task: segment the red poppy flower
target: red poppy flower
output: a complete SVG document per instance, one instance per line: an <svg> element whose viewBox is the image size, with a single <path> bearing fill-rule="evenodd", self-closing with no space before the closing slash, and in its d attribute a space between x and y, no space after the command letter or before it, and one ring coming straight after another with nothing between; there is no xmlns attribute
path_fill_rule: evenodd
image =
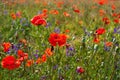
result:
<svg viewBox="0 0 120 80"><path fill-rule="evenodd" d="M86 72L85 71L82 67L77 67L77 70L76 71L81 74L82 73Z"/></svg>
<svg viewBox="0 0 120 80"><path fill-rule="evenodd" d="M15 63L16 64L16 68L19 68L21 64L21 61L17 59Z"/></svg>
<svg viewBox="0 0 120 80"><path fill-rule="evenodd" d="M101 5L103 5L107 3L109 1L107 0L98 0L98 4Z"/></svg>
<svg viewBox="0 0 120 80"><path fill-rule="evenodd" d="M117 17L119 15L117 13L113 13L112 15L113 17Z"/></svg>
<svg viewBox="0 0 120 80"><path fill-rule="evenodd" d="M120 23L120 20L118 19L114 19L115 24L116 23Z"/></svg>
<svg viewBox="0 0 120 80"><path fill-rule="evenodd" d="M59 34L58 45L60 46L64 46L66 42L67 36L64 34Z"/></svg>
<svg viewBox="0 0 120 80"><path fill-rule="evenodd" d="M119 18L120 18L120 13L116 16Z"/></svg>
<svg viewBox="0 0 120 80"><path fill-rule="evenodd" d="M70 31L71 30L67 29L66 28L65 33L69 33Z"/></svg>
<svg viewBox="0 0 120 80"><path fill-rule="evenodd" d="M116 7L113 3L111 7L113 11L114 9L115 11Z"/></svg>
<svg viewBox="0 0 120 80"><path fill-rule="evenodd" d="M100 9L99 12L100 16L103 16L106 12L102 9Z"/></svg>
<svg viewBox="0 0 120 80"><path fill-rule="evenodd" d="M93 42L98 44L100 41L100 39L95 37L93 41Z"/></svg>
<svg viewBox="0 0 120 80"><path fill-rule="evenodd" d="M16 60L14 56L5 56L7 57L3 58L1 63L2 67L8 69L8 70L12 70L18 68L19 68L20 64L20 62Z"/></svg>
<svg viewBox="0 0 120 80"><path fill-rule="evenodd" d="M47 13L44 12L38 15L39 16L43 19L46 19L48 17Z"/></svg>
<svg viewBox="0 0 120 80"><path fill-rule="evenodd" d="M43 9L42 12L46 14L48 11L48 9Z"/></svg>
<svg viewBox="0 0 120 80"><path fill-rule="evenodd" d="M49 42L50 42L52 46L56 46L59 38L59 34L57 33L52 33L51 35L50 33Z"/></svg>
<svg viewBox="0 0 120 80"><path fill-rule="evenodd" d="M56 2L57 7L60 8L61 8L61 6L65 3L62 1L58 1L60 2Z"/></svg>
<svg viewBox="0 0 120 80"><path fill-rule="evenodd" d="M41 17L43 16L38 15L36 16L35 16L31 19L31 23L37 26L42 25L44 25L44 27L47 23L44 18Z"/></svg>
<svg viewBox="0 0 120 80"><path fill-rule="evenodd" d="M36 64L38 64L42 63L42 59L40 58L39 58L36 60Z"/></svg>
<svg viewBox="0 0 120 80"><path fill-rule="evenodd" d="M59 13L59 11L57 10L52 10L51 9L50 14L58 15Z"/></svg>
<svg viewBox="0 0 120 80"><path fill-rule="evenodd" d="M59 46L63 46L66 42L67 36L64 34L52 33L51 35L50 33L49 41L52 46L56 46L58 43Z"/></svg>
<svg viewBox="0 0 120 80"><path fill-rule="evenodd" d="M24 52L22 50L18 50L17 52L19 57L23 57L24 56Z"/></svg>
<svg viewBox="0 0 120 80"><path fill-rule="evenodd" d="M80 10L78 9L74 9L74 12L79 13L80 13Z"/></svg>
<svg viewBox="0 0 120 80"><path fill-rule="evenodd" d="M105 42L105 46L110 47L114 44L111 42Z"/></svg>
<svg viewBox="0 0 120 80"><path fill-rule="evenodd" d="M35 16L31 19L31 23L35 24L34 23L39 19L42 19L42 16L41 18L38 14L37 16Z"/></svg>
<svg viewBox="0 0 120 80"><path fill-rule="evenodd" d="M110 21L106 16L105 18L104 16L103 21L105 24L109 24L110 22Z"/></svg>
<svg viewBox="0 0 120 80"><path fill-rule="evenodd" d="M8 52L11 46L10 42L5 42L3 43L4 51L4 52Z"/></svg>
<svg viewBox="0 0 120 80"><path fill-rule="evenodd" d="M19 50L17 51L18 55L18 59L21 61L28 59L28 54L23 52L22 50Z"/></svg>
<svg viewBox="0 0 120 80"><path fill-rule="evenodd" d="M96 32L97 35L101 35L105 33L105 29L101 27L102 28L97 29Z"/></svg>
<svg viewBox="0 0 120 80"><path fill-rule="evenodd" d="M45 54L43 54L41 58L42 60L42 62L46 62L47 58L47 55Z"/></svg>
<svg viewBox="0 0 120 80"><path fill-rule="evenodd" d="M15 13L11 13L11 15L12 19L16 19L16 14Z"/></svg>
<svg viewBox="0 0 120 80"><path fill-rule="evenodd" d="M37 21L33 24L38 25L46 25L47 24L45 20L43 19L40 19L36 20Z"/></svg>
<svg viewBox="0 0 120 80"><path fill-rule="evenodd" d="M66 12L63 12L63 15L66 17L70 17L70 14Z"/></svg>
<svg viewBox="0 0 120 80"><path fill-rule="evenodd" d="M45 51L45 54L49 56L52 56L53 55L53 51L52 53L51 48L47 48Z"/></svg>
<svg viewBox="0 0 120 80"><path fill-rule="evenodd" d="M27 60L26 65L28 67L30 67L34 62L34 60L30 59L32 60Z"/></svg>

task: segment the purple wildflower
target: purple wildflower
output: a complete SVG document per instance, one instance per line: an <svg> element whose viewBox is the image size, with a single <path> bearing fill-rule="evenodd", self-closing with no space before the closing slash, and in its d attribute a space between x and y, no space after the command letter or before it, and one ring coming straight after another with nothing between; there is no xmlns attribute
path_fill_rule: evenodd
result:
<svg viewBox="0 0 120 80"><path fill-rule="evenodd" d="M20 24L24 24L22 23L26 22L26 18L21 18L20 20Z"/></svg>
<svg viewBox="0 0 120 80"><path fill-rule="evenodd" d="M37 59L39 56L38 54L34 54L34 55Z"/></svg>
<svg viewBox="0 0 120 80"><path fill-rule="evenodd" d="M52 24L48 22L46 26L46 28L50 27L51 25Z"/></svg>
<svg viewBox="0 0 120 80"><path fill-rule="evenodd" d="M6 15L8 15L8 11L6 10L4 10L3 14Z"/></svg>
<svg viewBox="0 0 120 80"><path fill-rule="evenodd" d="M53 68L53 70L56 70L58 67L58 65L54 65Z"/></svg>
<svg viewBox="0 0 120 80"><path fill-rule="evenodd" d="M40 50L36 50L36 53L40 52L38 51Z"/></svg>
<svg viewBox="0 0 120 80"><path fill-rule="evenodd" d="M119 42L117 42L116 41L115 46L119 46Z"/></svg>
<svg viewBox="0 0 120 80"><path fill-rule="evenodd" d="M114 33L116 33L120 34L120 26L116 28L114 28Z"/></svg>
<svg viewBox="0 0 120 80"><path fill-rule="evenodd" d="M7 54L10 54L12 52L9 50L8 49Z"/></svg>
<svg viewBox="0 0 120 80"><path fill-rule="evenodd" d="M75 54L75 50L74 47L70 46L66 48L66 56L73 56Z"/></svg>
<svg viewBox="0 0 120 80"><path fill-rule="evenodd" d="M43 75L44 76L41 76L40 80L47 80L47 76Z"/></svg>
<svg viewBox="0 0 120 80"><path fill-rule="evenodd" d="M85 35L90 36L90 32L87 32L89 31L85 28L87 27L83 27L83 32L84 30Z"/></svg>
<svg viewBox="0 0 120 80"><path fill-rule="evenodd" d="M104 50L106 51L110 51L110 47L104 46Z"/></svg>
<svg viewBox="0 0 120 80"><path fill-rule="evenodd" d="M60 30L57 26L54 30L55 33L60 33Z"/></svg>

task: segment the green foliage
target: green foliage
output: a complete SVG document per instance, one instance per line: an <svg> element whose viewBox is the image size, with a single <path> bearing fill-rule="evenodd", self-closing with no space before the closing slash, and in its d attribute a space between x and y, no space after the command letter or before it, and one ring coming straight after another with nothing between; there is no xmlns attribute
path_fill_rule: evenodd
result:
<svg viewBox="0 0 120 80"><path fill-rule="evenodd" d="M99 4L95 3L94 2L90 4L85 2L78 3L76 4L79 8L81 10L79 14L74 12L72 7L75 2L72 4L71 2L69 5L67 0L66 0L62 6L63 7L59 8L51 1L47 6L43 6L42 3L38 4L35 4L31 2L26 3L22 4L19 4L12 6L7 5L3 3L0 3L0 57L0 63L2 60L9 53L4 53L3 50L2 43L5 42L10 42L13 44L19 44L20 39L26 39L27 41L27 45L25 48L23 45L19 48L26 52L27 52L29 56L29 59L32 59L36 60L35 56L33 55L38 49L38 55L41 57L42 54L44 54L44 50L47 48L51 47L48 40L49 36L54 30L56 27L60 29L60 33L64 33L68 28L71 32L67 33L69 36L67 43L75 49L71 52L72 56L67 56L66 53L66 47L54 47L53 55L49 57L48 58L46 62L42 64L38 64L34 63L32 66L28 67L23 67L26 65L22 64L20 68L11 71L4 69L0 65L0 80L63 80L62 77L65 80L120 80L120 45L116 45L120 43L120 33L113 33L115 28L119 27L119 23L117 24L113 22L112 11L110 7L110 4L100 6ZM49 13L48 12L48 17L46 20L50 25L49 27L37 26L34 25L30 23L30 19L40 11L44 10L42 9L48 9L48 11L55 9L59 11L59 15L53 15ZM100 27L104 27L106 30L105 34L101 35L100 38L101 40L99 44L95 44L93 41L95 30ZM102 17L100 16L98 10L103 9L107 12L105 16L109 17L110 21L111 21L109 25L105 25L102 21ZM22 17L20 18L16 18L14 21L11 16L10 17L11 13L17 13L15 12L20 11L22 12ZM85 72L81 74L77 73L75 69L79 66L83 68L84 68ZM111 47L109 47L109 50L105 50L105 44L104 46L105 41L111 42L113 43ZM66 12L70 13L71 17L67 17L63 16L63 12ZM91 9L92 5L98 7L95 9ZM115 11L116 13L120 13L120 12L117 8ZM84 23L80 24L79 23L80 19ZM60 24L56 24L56 20L60 22ZM15 53L11 53L9 54L17 56L16 55ZM24 18L26 19L21 22L22 21L20 20ZM80 0L76 0L77 3ZM84 13L81 13L83 9ZM119 7L119 5L116 6Z"/></svg>

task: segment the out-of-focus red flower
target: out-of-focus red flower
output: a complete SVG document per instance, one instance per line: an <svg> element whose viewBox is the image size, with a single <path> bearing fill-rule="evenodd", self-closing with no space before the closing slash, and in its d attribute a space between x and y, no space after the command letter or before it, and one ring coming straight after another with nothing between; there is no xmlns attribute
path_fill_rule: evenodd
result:
<svg viewBox="0 0 120 80"><path fill-rule="evenodd" d="M16 68L19 68L21 64L21 61L20 60L16 60L16 61L15 65L16 63Z"/></svg>
<svg viewBox="0 0 120 80"><path fill-rule="evenodd" d="M51 48L47 48L45 51L45 54L49 56L52 56L53 55L53 51L52 53Z"/></svg>
<svg viewBox="0 0 120 80"><path fill-rule="evenodd" d="M110 47L114 44L111 42L105 42L105 46Z"/></svg>
<svg viewBox="0 0 120 80"><path fill-rule="evenodd" d="M43 9L42 12L46 14L48 11L48 9Z"/></svg>
<svg viewBox="0 0 120 80"><path fill-rule="evenodd" d="M47 55L45 54L43 54L41 58L42 60L42 62L46 62L47 60Z"/></svg>
<svg viewBox="0 0 120 80"><path fill-rule="evenodd" d="M76 69L77 73L83 74L82 73L86 72L85 71L82 67L77 67L77 71Z"/></svg>
<svg viewBox="0 0 120 80"><path fill-rule="evenodd" d="M35 5L36 4L39 4L40 2L40 0L34 0Z"/></svg>
<svg viewBox="0 0 120 80"><path fill-rule="evenodd" d="M61 8L61 6L65 3L62 1L58 1L60 2L56 2L57 7L60 8Z"/></svg>
<svg viewBox="0 0 120 80"><path fill-rule="evenodd" d="M42 63L42 59L40 58L39 58L36 60L36 64L38 64Z"/></svg>
<svg viewBox="0 0 120 80"><path fill-rule="evenodd" d="M116 23L120 23L120 20L118 19L114 19L115 24Z"/></svg>
<svg viewBox="0 0 120 80"><path fill-rule="evenodd" d="M67 29L66 28L65 33L69 33L70 31L71 30Z"/></svg>
<svg viewBox="0 0 120 80"><path fill-rule="evenodd" d="M119 15L117 13L113 13L112 15L113 17L117 17Z"/></svg>
<svg viewBox="0 0 120 80"><path fill-rule="evenodd" d="M101 35L105 33L105 29L102 27L101 27L97 29L96 32L97 35Z"/></svg>
<svg viewBox="0 0 120 80"><path fill-rule="evenodd" d="M16 14L14 13L9 14L11 15L12 19L16 19Z"/></svg>
<svg viewBox="0 0 120 80"><path fill-rule="evenodd" d="M38 15L36 16L35 16L31 19L31 23L37 26L42 25L46 26L47 22L46 21L43 17L44 16Z"/></svg>
<svg viewBox="0 0 120 80"><path fill-rule="evenodd" d="M103 21L105 24L109 24L110 22L110 21L106 16L105 18L104 16Z"/></svg>
<svg viewBox="0 0 120 80"><path fill-rule="evenodd" d="M45 1L41 2L43 3L43 6L47 6L48 4L49 3Z"/></svg>
<svg viewBox="0 0 120 80"><path fill-rule="evenodd" d="M93 41L93 42L98 44L100 41L100 39L96 37L95 37Z"/></svg>
<svg viewBox="0 0 120 80"><path fill-rule="evenodd" d="M103 16L106 12L102 9L100 9L99 12L100 16Z"/></svg>
<svg viewBox="0 0 120 80"><path fill-rule="evenodd" d="M18 50L17 52L18 56L18 59L21 61L28 59L28 54L23 52L22 50Z"/></svg>
<svg viewBox="0 0 120 80"><path fill-rule="evenodd" d="M34 60L30 59L31 60L27 60L26 65L28 67L30 67L34 62Z"/></svg>
<svg viewBox="0 0 120 80"><path fill-rule="evenodd" d="M38 19L35 23L35 25L46 25L47 24L45 20L43 19Z"/></svg>
<svg viewBox="0 0 120 80"><path fill-rule="evenodd" d="M107 4L108 2L108 0L98 0L98 4L101 5Z"/></svg>
<svg viewBox="0 0 120 80"><path fill-rule="evenodd" d="M46 19L48 17L47 13L43 13L45 12L42 13L37 16L39 16L43 19Z"/></svg>
<svg viewBox="0 0 120 80"><path fill-rule="evenodd" d="M2 46L3 46L4 50L4 52L8 52L11 46L11 43L9 42L4 42Z"/></svg>
<svg viewBox="0 0 120 80"><path fill-rule="evenodd" d="M74 12L79 13L80 13L80 10L78 9L73 9Z"/></svg>
<svg viewBox="0 0 120 80"><path fill-rule="evenodd" d="M31 19L31 23L35 24L35 23L38 19L42 19L42 17L38 15L36 16L35 16Z"/></svg>
<svg viewBox="0 0 120 80"><path fill-rule="evenodd" d="M116 7L113 3L111 7L113 11L114 9L115 11Z"/></svg>
<svg viewBox="0 0 120 80"><path fill-rule="evenodd" d="M118 18L120 19L120 14L118 14L117 17Z"/></svg>
<svg viewBox="0 0 120 80"><path fill-rule="evenodd" d="M63 12L63 15L66 17L70 17L70 14L66 12Z"/></svg>
<svg viewBox="0 0 120 80"><path fill-rule="evenodd" d="M59 11L57 10L52 10L51 9L50 14L58 15L59 13Z"/></svg>
<svg viewBox="0 0 120 80"><path fill-rule="evenodd" d="M18 53L18 57L23 57L24 56L24 52L22 50L18 50L17 53Z"/></svg>
<svg viewBox="0 0 120 80"><path fill-rule="evenodd" d="M60 46L62 46L66 44L67 37L68 36L64 34L52 33L51 35L50 33L49 41L52 46L56 46L58 44Z"/></svg>
<svg viewBox="0 0 120 80"><path fill-rule="evenodd" d="M5 56L7 57L3 58L1 63L2 67L8 69L8 70L12 70L18 68L19 68L19 67L21 63L18 63L20 62L16 60L14 56Z"/></svg>

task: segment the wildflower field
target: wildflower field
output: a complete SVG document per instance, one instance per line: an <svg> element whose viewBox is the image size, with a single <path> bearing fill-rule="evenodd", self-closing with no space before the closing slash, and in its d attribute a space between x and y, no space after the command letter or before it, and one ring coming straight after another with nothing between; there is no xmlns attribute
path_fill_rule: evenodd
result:
<svg viewBox="0 0 120 80"><path fill-rule="evenodd" d="M120 80L120 0L0 0L0 80Z"/></svg>

